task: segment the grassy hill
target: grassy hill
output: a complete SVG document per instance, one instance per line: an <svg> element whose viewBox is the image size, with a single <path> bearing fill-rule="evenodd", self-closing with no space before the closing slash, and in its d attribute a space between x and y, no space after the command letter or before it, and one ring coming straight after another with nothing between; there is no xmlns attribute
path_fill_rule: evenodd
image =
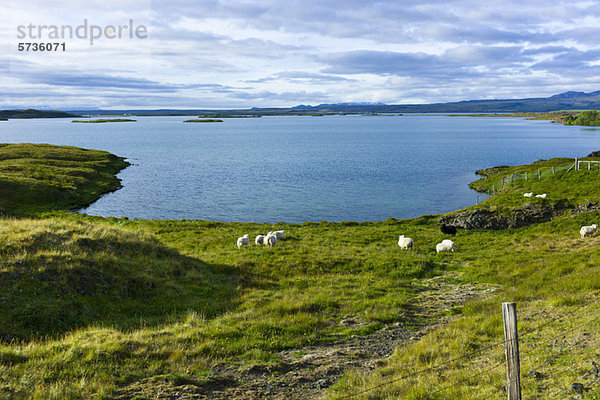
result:
<svg viewBox="0 0 600 400"><path fill-rule="evenodd" d="M21 119L44 118L67 118L80 117L80 115L68 113L61 111L46 111L31 109L25 109L23 110L0 110L0 118L5 119Z"/></svg>
<svg viewBox="0 0 600 400"><path fill-rule="evenodd" d="M38 144L0 144L0 215L33 215L40 212L52 210L81 208L93 202L101 195L119 188L121 183L114 175L129 164L124 159L102 151L90 150L73 147L57 146Z"/></svg>
<svg viewBox="0 0 600 400"><path fill-rule="evenodd" d="M446 237L439 232L438 216L360 223L249 224L186 220L135 220L93 217L63 212L47 213L43 218L7 217L0 220L0 397L20 399L75 399L176 398L184 393L191 398L272 398L277 393L302 393L289 398L300 398L314 393L332 398L387 399L505 399L500 302L517 301L519 310L519 328L523 335L522 379L526 398L563 399L574 394L570 386L575 381L584 383L586 399L600 396L592 361L598 362L599 326L597 298L600 290L598 238L579 238L579 226L599 222L600 210L575 213L571 211L549 222L508 230L458 230L455 254L435 254L435 244ZM479 206L497 207L504 201L518 208L526 201L561 201L572 204L600 198L596 184L599 171L561 171L561 175L543 175L540 180L514 181ZM326 391L342 370L325 360L359 357L344 343L401 327L409 334L431 325L425 336L416 335L385 361L379 361L367 370L351 371ZM499 288L485 296L473 296L471 301L427 314L417 311L431 303L432 283L449 295L462 287ZM253 246L237 249L236 238L247 232L251 236L277 228L286 230L286 238L272 248ZM53 148L54 157L77 169L92 161L70 148ZM65 196L64 204L83 202L66 178L51 182ZM485 191L515 166L488 170L478 187ZM101 193L104 183L87 173L79 183L89 193ZM323 366L309 361L315 352L335 344L336 353L327 353ZM400 251L396 242L401 233L415 239L414 251ZM25 208L26 213L59 207L43 199ZM523 190L547 190L548 200L522 198ZM326 382L316 386L293 375L313 373ZM241 389L251 380L261 381L261 390L250 393ZM22 157L47 153L43 145L31 147ZM546 160L544 166L559 168L569 159ZM535 171L539 163L517 168ZM21 168L22 180L30 173Z"/></svg>

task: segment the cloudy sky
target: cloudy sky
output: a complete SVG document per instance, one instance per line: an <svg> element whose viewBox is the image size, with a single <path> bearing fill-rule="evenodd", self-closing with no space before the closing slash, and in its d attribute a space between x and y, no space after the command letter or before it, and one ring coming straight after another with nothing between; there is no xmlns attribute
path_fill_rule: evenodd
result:
<svg viewBox="0 0 600 400"><path fill-rule="evenodd" d="M330 0L167 0L121 0L83 1L9 0L8 11L0 15L1 36L0 41L0 107L98 108L111 109L142 108L239 108L346 102L382 102L390 104L424 103L501 98L544 97L570 90L587 91L600 90L600 1L515 1L435 0L406 1ZM18 51L19 42L65 42L66 51ZM90 44L92 24L104 32ZM143 35L130 37L128 30L140 28ZM81 37L70 37L66 26L73 28ZM58 28L59 38L49 36L53 26ZM127 25L116 38L118 27Z"/></svg>

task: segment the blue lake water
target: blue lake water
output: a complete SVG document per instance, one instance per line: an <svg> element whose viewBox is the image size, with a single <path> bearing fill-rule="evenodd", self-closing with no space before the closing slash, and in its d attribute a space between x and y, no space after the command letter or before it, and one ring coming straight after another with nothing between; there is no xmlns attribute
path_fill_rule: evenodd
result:
<svg viewBox="0 0 600 400"><path fill-rule="evenodd" d="M94 215L157 219L193 218L224 221L295 222L329 220L379 221L389 218L406 218L449 211L475 204L477 194L468 188L468 182L477 179L474 170L491 166L528 163L541 158L584 156L594 150L600 150L600 131L516 118L486 118L408 115L396 116L269 117L241 119L226 119L221 123L182 123L187 117L137 117L136 123L74 124L67 119L12 120L0 123L0 142L24 142L69 145L105 150L127 158L133 165L119 173L123 188L102 198L82 212Z"/></svg>

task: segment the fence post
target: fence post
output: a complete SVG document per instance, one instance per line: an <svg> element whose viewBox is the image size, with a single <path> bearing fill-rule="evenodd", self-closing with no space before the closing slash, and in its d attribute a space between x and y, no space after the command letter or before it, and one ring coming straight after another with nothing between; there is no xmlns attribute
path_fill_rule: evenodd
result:
<svg viewBox="0 0 600 400"><path fill-rule="evenodd" d="M526 170L525 175L525 181L528 181L528 173Z"/></svg>
<svg viewBox="0 0 600 400"><path fill-rule="evenodd" d="M591 163L592 162L588 161L588 171L592 170L591 169Z"/></svg>
<svg viewBox="0 0 600 400"><path fill-rule="evenodd" d="M552 174L555 175L555 168L556 167L552 166Z"/></svg>
<svg viewBox="0 0 600 400"><path fill-rule="evenodd" d="M508 400L521 400L520 375L520 366L518 341L517 320L516 303L503 302L502 305L504 325L505 345L505 352L507 364L507 388Z"/></svg>
<svg viewBox="0 0 600 400"><path fill-rule="evenodd" d="M575 161L575 169L573 170L577 171L579 170L578 159L576 156Z"/></svg>
<svg viewBox="0 0 600 400"><path fill-rule="evenodd" d="M538 170L538 178L540 181L541 177L541 173L539 168Z"/></svg>

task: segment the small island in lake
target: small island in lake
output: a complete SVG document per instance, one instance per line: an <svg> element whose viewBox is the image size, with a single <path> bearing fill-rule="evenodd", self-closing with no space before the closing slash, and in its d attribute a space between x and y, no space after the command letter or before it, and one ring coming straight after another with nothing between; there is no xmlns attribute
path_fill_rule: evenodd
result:
<svg viewBox="0 0 600 400"><path fill-rule="evenodd" d="M219 119L189 119L191 120L186 120L182 122L202 123L221 122L223 122L223 120Z"/></svg>
<svg viewBox="0 0 600 400"><path fill-rule="evenodd" d="M95 120L74 120L71 122L76 123L98 123L117 122L136 122L136 120L130 119L97 119Z"/></svg>

